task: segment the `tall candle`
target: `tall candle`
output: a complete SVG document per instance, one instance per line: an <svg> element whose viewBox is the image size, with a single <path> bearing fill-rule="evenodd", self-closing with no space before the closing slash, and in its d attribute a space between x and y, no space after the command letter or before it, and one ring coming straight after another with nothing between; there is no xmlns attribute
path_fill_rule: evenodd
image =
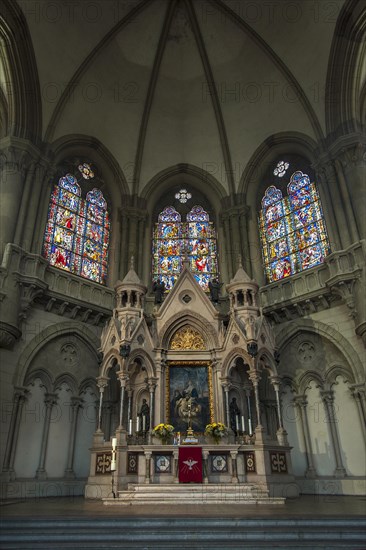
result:
<svg viewBox="0 0 366 550"><path fill-rule="evenodd" d="M239 431L239 415L236 415L235 419L236 421L236 431Z"/></svg>
<svg viewBox="0 0 366 550"><path fill-rule="evenodd" d="M142 429L145 433L146 429L146 417L144 414L142 417Z"/></svg>
<svg viewBox="0 0 366 550"><path fill-rule="evenodd" d="M140 430L140 418L141 417L137 416L136 421L136 432L139 432Z"/></svg>
<svg viewBox="0 0 366 550"><path fill-rule="evenodd" d="M250 417L248 420L249 426L249 435L252 435L252 425Z"/></svg>
<svg viewBox="0 0 366 550"><path fill-rule="evenodd" d="M241 428L242 432L245 432L245 422L243 414L241 417Z"/></svg>
<svg viewBox="0 0 366 550"><path fill-rule="evenodd" d="M130 417L129 424L129 435L132 435L132 420Z"/></svg>
<svg viewBox="0 0 366 550"><path fill-rule="evenodd" d="M112 449L115 450L116 448L117 443L117 439L118 438L114 437L112 439Z"/></svg>

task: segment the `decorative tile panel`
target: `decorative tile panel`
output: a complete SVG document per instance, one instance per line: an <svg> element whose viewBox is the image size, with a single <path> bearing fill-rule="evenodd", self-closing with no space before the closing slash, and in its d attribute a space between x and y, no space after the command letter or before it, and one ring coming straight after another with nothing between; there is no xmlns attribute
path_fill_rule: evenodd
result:
<svg viewBox="0 0 366 550"><path fill-rule="evenodd" d="M155 469L155 473L171 473L172 467L172 455L155 455L154 458Z"/></svg>
<svg viewBox="0 0 366 550"><path fill-rule="evenodd" d="M211 472L214 473L223 473L228 472L228 455L222 454L210 454L211 466Z"/></svg>
<svg viewBox="0 0 366 550"><path fill-rule="evenodd" d="M243 452L244 456L244 460L245 468L246 473L255 473L256 471L255 453L250 451Z"/></svg>
<svg viewBox="0 0 366 550"><path fill-rule="evenodd" d="M277 452L270 452L270 457L271 469L272 473L287 473L287 468L286 455L285 453Z"/></svg>
<svg viewBox="0 0 366 550"><path fill-rule="evenodd" d="M127 474L137 474L138 472L138 454L133 452L128 452L127 455Z"/></svg>
<svg viewBox="0 0 366 550"><path fill-rule="evenodd" d="M96 456L96 463L95 474L98 475L110 474L111 473L111 469L112 453L110 450L109 452L97 453Z"/></svg>

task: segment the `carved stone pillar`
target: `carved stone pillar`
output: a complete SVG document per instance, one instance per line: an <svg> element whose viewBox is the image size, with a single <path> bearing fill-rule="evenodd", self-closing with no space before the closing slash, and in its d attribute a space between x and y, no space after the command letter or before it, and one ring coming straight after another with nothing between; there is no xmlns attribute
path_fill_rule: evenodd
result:
<svg viewBox="0 0 366 550"><path fill-rule="evenodd" d="M77 422L79 410L82 404L82 399L78 397L72 397L71 400L70 413L71 411L71 428L70 432L68 454L67 463L67 467L65 471L65 478L75 478L75 473L73 467L75 446L77 426Z"/></svg>
<svg viewBox="0 0 366 550"><path fill-rule="evenodd" d="M245 392L246 397L248 414L248 432L251 436L253 432L252 425L253 420L252 419L252 414L250 398L251 392L251 387L247 385L243 387Z"/></svg>
<svg viewBox="0 0 366 550"><path fill-rule="evenodd" d="M44 403L45 405L45 413L41 444L41 448L39 461L39 465L36 472L36 479L47 479L47 473L45 469L45 464L47 447L48 443L49 430L53 406L57 403L57 394L46 394Z"/></svg>
<svg viewBox="0 0 366 550"><path fill-rule="evenodd" d="M313 478L317 475L315 467L313 460L313 453L310 435L307 414L307 400L305 396L294 396L294 402L300 412L301 425L302 427L307 464L307 469L304 477Z"/></svg>
<svg viewBox="0 0 366 550"><path fill-rule="evenodd" d="M334 391L321 391L321 396L325 407L326 415L330 431L331 440L334 452L336 463L336 468L334 474L337 477L346 477L346 471L343 465L338 434L336 426L336 422L334 404Z"/></svg>
<svg viewBox="0 0 366 550"><path fill-rule="evenodd" d="M178 457L178 453L179 453L178 449L177 449L173 451L173 469L174 483L179 483L179 476Z"/></svg>
<svg viewBox="0 0 366 550"><path fill-rule="evenodd" d="M149 379L148 383L149 393L149 398L150 418L150 433L153 428L154 428L155 422L154 407L155 409L155 396L156 384L157 380L155 379Z"/></svg>
<svg viewBox="0 0 366 550"><path fill-rule="evenodd" d="M230 419L229 400L229 394L230 384L226 381L222 383L223 391L224 389L225 403L225 408L226 424L229 428L230 426Z"/></svg>

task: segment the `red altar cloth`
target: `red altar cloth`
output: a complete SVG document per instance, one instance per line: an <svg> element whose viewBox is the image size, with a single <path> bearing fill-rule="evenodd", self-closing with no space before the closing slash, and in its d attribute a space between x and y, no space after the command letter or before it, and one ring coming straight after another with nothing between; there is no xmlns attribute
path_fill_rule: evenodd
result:
<svg viewBox="0 0 366 550"><path fill-rule="evenodd" d="M183 446L179 448L178 466L179 468L179 482L182 483L190 483L188 482L202 483L202 448L194 446Z"/></svg>

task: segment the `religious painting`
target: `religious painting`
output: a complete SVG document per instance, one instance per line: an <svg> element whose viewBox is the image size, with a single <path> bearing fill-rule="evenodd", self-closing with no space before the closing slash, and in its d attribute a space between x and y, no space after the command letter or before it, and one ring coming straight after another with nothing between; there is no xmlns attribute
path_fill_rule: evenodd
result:
<svg viewBox="0 0 366 550"><path fill-rule="evenodd" d="M212 378L211 365L206 361L181 361L168 363L166 374L166 410L167 422L174 426L175 432L186 432L190 424L195 433L203 433L207 424L213 421Z"/></svg>

